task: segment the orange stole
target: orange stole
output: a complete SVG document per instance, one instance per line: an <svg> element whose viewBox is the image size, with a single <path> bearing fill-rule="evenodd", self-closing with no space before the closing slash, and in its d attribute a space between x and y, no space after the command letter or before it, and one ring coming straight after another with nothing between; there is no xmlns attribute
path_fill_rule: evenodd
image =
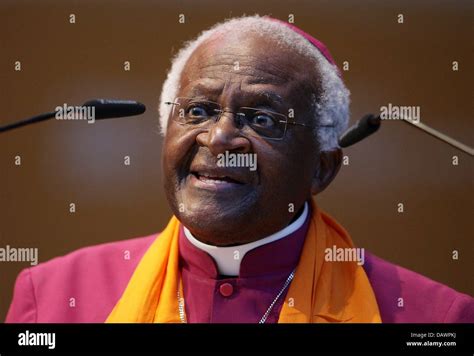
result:
<svg viewBox="0 0 474 356"><path fill-rule="evenodd" d="M294 279L291 283L279 317L278 323L352 322L365 323L380 323L381 319L374 293L364 269L354 261L336 262L328 262L324 260L326 248L353 248L354 246L348 233L331 217L318 209L312 200L313 212ZM179 274L178 262L179 256L178 249L179 221L173 216L165 229L149 248L140 261L122 296L106 320L107 323L180 323L177 294Z"/></svg>

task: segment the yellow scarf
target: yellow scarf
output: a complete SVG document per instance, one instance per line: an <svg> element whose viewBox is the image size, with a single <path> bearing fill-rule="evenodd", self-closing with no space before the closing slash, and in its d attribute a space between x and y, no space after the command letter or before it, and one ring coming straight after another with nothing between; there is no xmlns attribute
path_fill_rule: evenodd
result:
<svg viewBox="0 0 474 356"><path fill-rule="evenodd" d="M371 323L380 323L381 319L374 293L364 269L355 262L325 262L325 248L354 248L353 244L347 232L332 218L319 210L313 201L313 212L301 255L294 278L290 285L278 322L283 323L346 322ZM106 320L107 323L180 323L177 295L179 274L178 261L179 257L178 250L179 221L173 216L165 229L149 248L142 258L134 272L122 296Z"/></svg>

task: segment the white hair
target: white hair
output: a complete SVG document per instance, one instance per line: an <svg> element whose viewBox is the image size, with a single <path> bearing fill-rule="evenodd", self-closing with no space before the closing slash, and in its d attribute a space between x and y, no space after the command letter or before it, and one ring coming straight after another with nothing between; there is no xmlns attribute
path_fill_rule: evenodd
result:
<svg viewBox="0 0 474 356"><path fill-rule="evenodd" d="M166 105L165 102L174 100L179 91L181 74L187 62L197 47L214 35L232 32L250 33L272 39L279 45L288 47L297 53L311 60L314 65L314 70L320 75L320 93L315 92L311 94L313 105L312 111L316 122L314 133L320 150L324 151L339 147L338 139L347 127L349 115L349 91L338 74L338 69L325 58L318 49L305 38L284 24L266 17L255 15L230 19L215 25L211 28L202 32L196 39L186 42L183 47L174 58L166 79L163 85L159 106L161 133L165 136L171 109L170 105Z"/></svg>

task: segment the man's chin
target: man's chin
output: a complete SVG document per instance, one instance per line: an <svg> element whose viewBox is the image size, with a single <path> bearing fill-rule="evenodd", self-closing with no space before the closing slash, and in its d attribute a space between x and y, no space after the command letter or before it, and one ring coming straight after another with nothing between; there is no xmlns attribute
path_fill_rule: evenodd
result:
<svg viewBox="0 0 474 356"><path fill-rule="evenodd" d="M233 226L235 222L241 223L248 222L248 220L245 216L244 211L240 210L238 206L230 206L227 204L217 204L211 206L207 204L202 206L190 205L187 209L179 211L177 215L178 219L187 227L194 226L199 227L203 226L217 227L221 226L226 227Z"/></svg>
<svg viewBox="0 0 474 356"><path fill-rule="evenodd" d="M202 242L213 245L220 246L233 245L239 243L242 238L242 235L246 235L241 223L237 224L235 219L216 219L208 215L204 217L194 218L184 217L178 217L181 222L196 238Z"/></svg>
<svg viewBox="0 0 474 356"><path fill-rule="evenodd" d="M242 238L242 234L246 234L246 227L254 222L249 221L248 210L244 208L239 208L239 205L234 202L234 205L212 204L190 204L187 210L177 211L176 215L180 222L192 232L195 236L201 240L206 240L215 244L223 245L228 244L233 244L236 239Z"/></svg>

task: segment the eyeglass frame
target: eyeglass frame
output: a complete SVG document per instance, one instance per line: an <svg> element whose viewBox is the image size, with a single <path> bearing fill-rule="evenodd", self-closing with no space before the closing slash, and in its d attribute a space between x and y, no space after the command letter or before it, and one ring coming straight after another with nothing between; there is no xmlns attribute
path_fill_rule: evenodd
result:
<svg viewBox="0 0 474 356"><path fill-rule="evenodd" d="M282 137L275 138L264 136L255 131L252 127L248 125L253 132L260 137L269 140L280 141L285 138L288 124L293 125L306 127L310 128L314 128L313 126L306 124L296 122L294 118L291 118L284 114L265 109L261 109L249 107L239 107L237 111L232 111L222 107L222 105L214 101L206 99L202 99L187 97L176 97L173 102L165 101L164 104L169 105L173 105L170 115L172 115L175 107L181 105L180 103L176 102L179 99L186 99L191 100L195 99L214 104L221 109L218 114L210 116L212 120L215 116L214 123L218 122L223 114L227 113L231 113L237 116L240 109L246 109L259 110L281 116L286 118L286 121L280 120L278 121L285 124L285 126ZM190 124L180 122L176 120L174 121L178 123L184 125L192 125Z"/></svg>

